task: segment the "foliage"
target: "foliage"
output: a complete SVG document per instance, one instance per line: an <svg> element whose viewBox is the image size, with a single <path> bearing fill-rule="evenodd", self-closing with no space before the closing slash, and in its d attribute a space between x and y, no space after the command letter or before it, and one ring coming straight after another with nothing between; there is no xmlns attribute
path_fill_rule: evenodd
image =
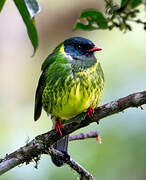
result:
<svg viewBox="0 0 146 180"><path fill-rule="evenodd" d="M146 5L146 1L144 0L121 0L121 4L119 5L113 3L113 0L105 0L105 14L102 13L96 9L87 9L82 12L81 13L77 21L74 26L74 30L80 29L85 30L90 30L105 29L112 30L113 28L117 28L121 31L125 31L127 30L131 31L132 29L131 25L129 23L130 21L138 23L143 25L145 31L146 29L146 22L144 22L140 19L136 19L141 10L137 9L137 7L141 5Z"/></svg>
<svg viewBox="0 0 146 180"><path fill-rule="evenodd" d="M146 6L146 0L121 0L121 1L120 5L115 4L112 0L104 0L105 2L105 13L100 12L96 9L87 9L81 12L81 13L78 19L73 28L75 30L79 29L91 31L89 30L96 30L100 29L105 30L112 30L113 28L117 28L121 31L128 31L126 30L132 31L132 26L128 23L131 21L139 24L143 24L144 30L146 30L146 22L143 21L137 17L140 12L140 10L136 8L141 5ZM35 24L35 18L34 16L40 12L40 7L37 1L38 0L14 0L14 2L21 15L24 22L26 26L28 35L34 49L34 53L35 53L37 48L38 48L38 39L37 30ZM1 11L6 0L1 0L0 3L0 11Z"/></svg>
<svg viewBox="0 0 146 180"><path fill-rule="evenodd" d="M1 11L5 2L5 0L1 0L0 3L0 11Z"/></svg>
<svg viewBox="0 0 146 180"><path fill-rule="evenodd" d="M26 26L28 35L30 40L32 44L34 49L34 54L35 52L38 47L38 39L37 30L35 24L35 20L34 16L38 13L40 12L40 7L37 1L38 0L14 0L14 2L21 15L22 18ZM5 0L1 0L0 3L0 11L1 11L5 2Z"/></svg>

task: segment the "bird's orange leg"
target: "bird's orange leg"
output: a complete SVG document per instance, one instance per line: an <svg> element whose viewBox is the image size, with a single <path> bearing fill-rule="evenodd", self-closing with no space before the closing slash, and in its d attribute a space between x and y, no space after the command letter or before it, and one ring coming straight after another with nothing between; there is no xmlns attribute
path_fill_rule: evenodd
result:
<svg viewBox="0 0 146 180"><path fill-rule="evenodd" d="M56 132L60 131L59 132L62 137L61 127L62 129L63 127L63 126L60 120L57 120L56 125Z"/></svg>

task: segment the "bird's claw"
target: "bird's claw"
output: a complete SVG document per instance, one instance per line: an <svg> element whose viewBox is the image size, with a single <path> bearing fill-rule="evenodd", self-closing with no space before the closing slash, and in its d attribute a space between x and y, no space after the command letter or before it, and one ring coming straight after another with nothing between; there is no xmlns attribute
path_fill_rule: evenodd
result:
<svg viewBox="0 0 146 180"><path fill-rule="evenodd" d="M62 129L63 127L63 126L60 120L57 120L56 125L56 132L60 131L59 132L62 137L61 127Z"/></svg>
<svg viewBox="0 0 146 180"><path fill-rule="evenodd" d="M88 111L88 117L90 114L92 118L94 114L94 108L92 107L93 108L89 108Z"/></svg>

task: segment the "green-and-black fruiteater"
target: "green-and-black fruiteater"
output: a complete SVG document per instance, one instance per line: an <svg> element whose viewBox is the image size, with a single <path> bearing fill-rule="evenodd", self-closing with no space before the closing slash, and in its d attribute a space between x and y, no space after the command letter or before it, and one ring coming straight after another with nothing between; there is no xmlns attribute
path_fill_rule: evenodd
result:
<svg viewBox="0 0 146 180"><path fill-rule="evenodd" d="M103 90L104 82L104 77L103 72L99 63L94 55L94 52L102 50L102 49L95 46L90 40L80 37L72 37L59 44L54 50L46 59L42 65L42 74L41 74L36 92L35 101L34 119L35 121L40 118L42 106L47 113L47 114L51 114L53 123L57 130L61 134L62 123L67 122L71 118L83 112L87 111L92 114L94 112L94 108L98 106L101 100ZM67 151L68 141L68 137L65 137L54 145L54 148L61 151ZM55 159L56 158L52 157L53 162L58 166L63 166L63 161Z"/></svg>

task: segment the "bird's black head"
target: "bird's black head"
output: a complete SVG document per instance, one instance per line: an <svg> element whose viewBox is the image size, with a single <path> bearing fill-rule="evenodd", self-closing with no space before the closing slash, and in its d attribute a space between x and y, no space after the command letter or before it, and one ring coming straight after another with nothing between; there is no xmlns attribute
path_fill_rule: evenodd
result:
<svg viewBox="0 0 146 180"><path fill-rule="evenodd" d="M85 38L79 37L73 37L71 38L70 38L64 41L64 48L65 52L69 55L74 59L75 59L79 60L77 59L83 60L87 57L89 57L94 56L94 52L97 51L103 50L102 49L95 46L94 43L89 40Z"/></svg>

